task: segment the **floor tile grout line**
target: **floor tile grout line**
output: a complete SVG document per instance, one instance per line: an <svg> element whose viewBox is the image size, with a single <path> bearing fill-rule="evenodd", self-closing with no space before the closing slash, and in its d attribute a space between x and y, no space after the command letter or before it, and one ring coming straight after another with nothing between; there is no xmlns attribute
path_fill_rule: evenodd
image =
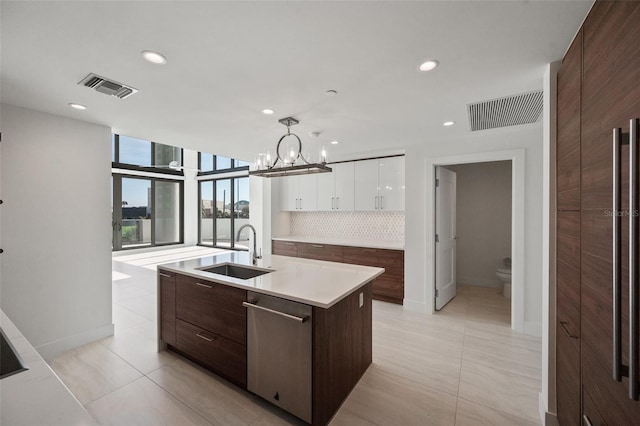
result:
<svg viewBox="0 0 640 426"><path fill-rule="evenodd" d="M539 419L535 419L521 416L510 413L507 412L498 408L492 407L485 404L462 397L458 398L468 403L478 405L491 410L496 411L504 415L511 417L515 417L520 419L534 422Z"/></svg>

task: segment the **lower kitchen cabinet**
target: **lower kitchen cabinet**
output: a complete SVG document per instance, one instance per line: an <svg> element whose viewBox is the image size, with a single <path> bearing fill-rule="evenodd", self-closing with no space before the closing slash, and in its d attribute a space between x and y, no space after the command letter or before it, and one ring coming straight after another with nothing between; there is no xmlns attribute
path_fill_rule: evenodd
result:
<svg viewBox="0 0 640 426"><path fill-rule="evenodd" d="M159 292L159 311L161 312L160 321L160 338L168 344L172 345L176 345L176 275L172 273L158 272Z"/></svg>
<svg viewBox="0 0 640 426"><path fill-rule="evenodd" d="M177 338L176 349L191 358L209 368L219 375L246 389L247 379L247 356L246 345L242 345L189 323L178 319L177 324Z"/></svg>
<svg viewBox="0 0 640 426"><path fill-rule="evenodd" d="M297 243L297 257L310 258L308 259L338 262L343 262L343 246L322 244L304 243Z"/></svg>
<svg viewBox="0 0 640 426"><path fill-rule="evenodd" d="M398 250L357 247L297 242L292 241L272 240L272 254L279 255L297 257L367 266L384 268L385 272L373 281L373 298L392 303L403 304L404 294L404 250Z"/></svg>

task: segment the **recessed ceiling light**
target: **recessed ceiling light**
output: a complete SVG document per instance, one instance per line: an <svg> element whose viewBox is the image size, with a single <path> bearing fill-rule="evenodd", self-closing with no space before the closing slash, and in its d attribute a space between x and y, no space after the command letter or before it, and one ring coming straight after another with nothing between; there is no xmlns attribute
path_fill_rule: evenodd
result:
<svg viewBox="0 0 640 426"><path fill-rule="evenodd" d="M332 89L330 89L325 92L327 95L332 96L337 95L338 92L336 90Z"/></svg>
<svg viewBox="0 0 640 426"><path fill-rule="evenodd" d="M141 52L142 56L148 61L155 64L165 64L168 62L167 61L166 57L159 53L145 50Z"/></svg>
<svg viewBox="0 0 640 426"><path fill-rule="evenodd" d="M447 121L443 123L443 126L450 127L448 126L452 126L456 123L453 121Z"/></svg>
<svg viewBox="0 0 640 426"><path fill-rule="evenodd" d="M79 110L86 110L87 108L87 107L81 104L73 103L69 103L68 105L73 108Z"/></svg>
<svg viewBox="0 0 640 426"><path fill-rule="evenodd" d="M440 63L436 60L432 59L426 61L421 64L418 68L419 71L428 71L432 70L438 66L439 64Z"/></svg>
<svg viewBox="0 0 640 426"><path fill-rule="evenodd" d="M270 109L264 109L262 110L263 114L268 115L270 115L274 113L274 110Z"/></svg>
<svg viewBox="0 0 640 426"><path fill-rule="evenodd" d="M330 142L330 144L335 145L339 144L339 141L335 140L334 140Z"/></svg>

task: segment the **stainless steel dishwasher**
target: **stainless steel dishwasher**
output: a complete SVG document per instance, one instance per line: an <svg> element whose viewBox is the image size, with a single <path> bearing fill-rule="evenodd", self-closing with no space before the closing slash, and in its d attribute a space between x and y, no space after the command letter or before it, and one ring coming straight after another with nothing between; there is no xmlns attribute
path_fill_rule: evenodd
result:
<svg viewBox="0 0 640 426"><path fill-rule="evenodd" d="M312 360L312 307L307 305L253 292L248 292L248 302L242 303L247 309L247 389L307 422L311 424Z"/></svg>

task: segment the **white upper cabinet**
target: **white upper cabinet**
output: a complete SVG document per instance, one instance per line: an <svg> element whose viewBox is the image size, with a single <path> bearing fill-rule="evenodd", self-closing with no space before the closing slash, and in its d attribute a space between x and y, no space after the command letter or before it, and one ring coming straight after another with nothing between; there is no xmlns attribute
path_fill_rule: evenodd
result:
<svg viewBox="0 0 640 426"><path fill-rule="evenodd" d="M301 175L299 176L287 176L278 178L280 182L281 208L282 211L317 211L317 175Z"/></svg>
<svg viewBox="0 0 640 426"><path fill-rule="evenodd" d="M355 162L355 211L404 211L405 176L404 167L404 157L390 157L378 159L359 161Z"/></svg>
<svg viewBox="0 0 640 426"><path fill-rule="evenodd" d="M280 177L276 179L280 188L281 211L404 211L405 194L405 183L404 156L394 157L331 164L332 172L306 175Z"/></svg>
<svg viewBox="0 0 640 426"><path fill-rule="evenodd" d="M405 180L404 157L392 157L388 158L379 159L379 210L388 211L404 211L405 199Z"/></svg>
<svg viewBox="0 0 640 426"><path fill-rule="evenodd" d="M332 172L319 174L317 175L318 181L318 198L317 211L354 211L354 162L341 163L331 164Z"/></svg>

